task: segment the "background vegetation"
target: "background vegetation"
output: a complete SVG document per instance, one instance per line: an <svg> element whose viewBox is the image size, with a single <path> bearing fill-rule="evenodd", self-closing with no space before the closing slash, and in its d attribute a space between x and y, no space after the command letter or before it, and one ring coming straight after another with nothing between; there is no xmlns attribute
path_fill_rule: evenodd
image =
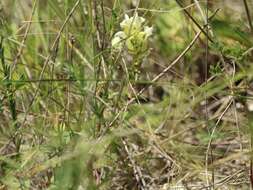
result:
<svg viewBox="0 0 253 190"><path fill-rule="evenodd" d="M91 189L127 189L156 190L179 189L250 189L253 178L251 163L251 143L253 122L252 113L253 109L252 90L253 64L253 31L251 19L252 0L238 0L153 0L0 0L0 33L1 37L0 52L1 63L0 72L0 189L6 190L27 189L74 190ZM141 59L137 80L131 77L132 56L124 51L112 52L111 43L114 34L120 30L120 23L124 18L124 14L133 15L135 11L146 20L146 24L155 28L149 40L148 51Z"/></svg>

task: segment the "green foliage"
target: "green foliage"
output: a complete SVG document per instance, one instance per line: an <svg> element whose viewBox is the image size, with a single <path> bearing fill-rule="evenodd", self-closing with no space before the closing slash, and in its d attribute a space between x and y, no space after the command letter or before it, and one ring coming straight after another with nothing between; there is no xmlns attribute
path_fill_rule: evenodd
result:
<svg viewBox="0 0 253 190"><path fill-rule="evenodd" d="M0 5L0 57L1 61L0 70L0 189L21 190L35 189L64 190L153 189L187 189L198 188L229 189L249 189L250 183L248 175L252 136L252 81L253 77L252 54L253 39L243 5L237 2L212 2L209 6L209 42L204 32L190 45L199 30L196 21L206 31L205 20L206 4L201 1L153 1L149 0L141 1L137 10L138 1L106 0L25 0L21 1L9 0L1 0ZM115 40L121 44L115 52ZM139 19L131 24L137 12ZM216 14L212 15L218 7L222 7Z"/></svg>
<svg viewBox="0 0 253 190"><path fill-rule="evenodd" d="M242 30L240 26L235 26L237 25L221 20L215 19L211 22L212 26L212 27L216 35L218 36L220 42L221 41L226 40L229 42L232 40L239 42L242 45L247 47L251 47L253 43L252 40L251 34L248 33Z"/></svg>

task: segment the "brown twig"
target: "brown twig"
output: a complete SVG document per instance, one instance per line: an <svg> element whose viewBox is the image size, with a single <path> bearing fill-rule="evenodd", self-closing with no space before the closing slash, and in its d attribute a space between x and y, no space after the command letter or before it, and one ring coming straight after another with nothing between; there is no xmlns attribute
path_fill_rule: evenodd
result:
<svg viewBox="0 0 253 190"><path fill-rule="evenodd" d="M146 183L143 177L140 167L138 166L133 158L133 157L128 147L127 142L124 138L122 138L122 142L124 146L126 152L133 168L134 174L135 177L137 182L140 187L141 190L145 190L146 184Z"/></svg>

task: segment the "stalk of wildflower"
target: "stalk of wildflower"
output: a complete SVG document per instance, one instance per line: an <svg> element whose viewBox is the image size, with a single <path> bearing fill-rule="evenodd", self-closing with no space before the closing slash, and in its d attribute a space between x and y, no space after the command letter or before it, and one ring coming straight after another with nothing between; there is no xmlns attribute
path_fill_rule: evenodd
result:
<svg viewBox="0 0 253 190"><path fill-rule="evenodd" d="M125 15L125 18L120 24L122 31L117 32L112 40L112 47L114 51L120 51L124 50L125 47L127 51L133 58L133 64L129 67L130 73L130 78L137 80L137 76L139 75L141 64L143 59L146 55L148 48L148 40L151 35L152 35L153 29L152 27L144 26L145 19L143 17L139 17L137 13L132 17L127 16L129 15Z"/></svg>
<svg viewBox="0 0 253 190"><path fill-rule="evenodd" d="M134 76L134 80L138 80L138 77L140 73L140 70L143 59L146 57L148 50L148 39L152 34L153 29L154 28L145 26L143 31L140 32L135 34L127 40L126 39L126 44L128 48L129 53L132 54L133 58L133 64L131 65Z"/></svg>

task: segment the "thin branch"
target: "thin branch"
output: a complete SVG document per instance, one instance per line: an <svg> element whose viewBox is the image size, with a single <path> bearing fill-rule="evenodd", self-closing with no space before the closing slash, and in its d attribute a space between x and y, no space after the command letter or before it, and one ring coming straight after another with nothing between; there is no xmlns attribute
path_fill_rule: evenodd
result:
<svg viewBox="0 0 253 190"><path fill-rule="evenodd" d="M209 42L210 40L213 44L214 42L209 36L207 33L201 26L191 15L186 9L183 9L183 10L185 13L192 21L202 32L204 34L206 34L204 35L208 38ZM176 0L176 1L181 8L183 8L183 7L182 3L178 0ZM216 12L215 13L216 15Z"/></svg>

